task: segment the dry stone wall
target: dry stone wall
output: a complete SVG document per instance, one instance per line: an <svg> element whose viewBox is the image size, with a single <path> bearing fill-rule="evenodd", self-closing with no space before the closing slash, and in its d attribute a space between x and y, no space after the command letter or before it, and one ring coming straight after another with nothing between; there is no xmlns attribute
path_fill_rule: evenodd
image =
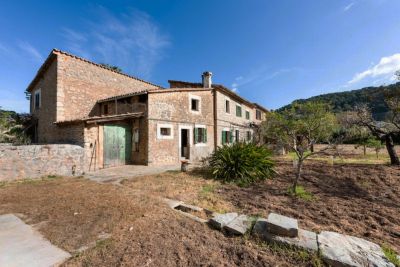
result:
<svg viewBox="0 0 400 267"><path fill-rule="evenodd" d="M63 175L67 176L82 175L84 172L84 150L81 146L64 144L62 145L38 145L16 146L0 144L0 181L6 181L30 178L36 178L47 175Z"/></svg>

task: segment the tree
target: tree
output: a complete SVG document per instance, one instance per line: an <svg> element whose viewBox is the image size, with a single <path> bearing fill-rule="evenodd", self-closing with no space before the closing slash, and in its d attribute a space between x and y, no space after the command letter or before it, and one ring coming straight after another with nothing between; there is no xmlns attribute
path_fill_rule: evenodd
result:
<svg viewBox="0 0 400 267"><path fill-rule="evenodd" d="M368 148L372 148L374 149L376 154L376 158L379 159L379 154L380 150L385 146L383 146L381 141L375 138L370 138L368 139L367 140L366 145Z"/></svg>
<svg viewBox="0 0 400 267"><path fill-rule="evenodd" d="M303 164L306 159L313 155L320 154L333 147L337 142L340 135L334 136L335 131L339 128L334 114L330 112L330 106L321 102L307 102L305 103L295 103L290 108L280 112L269 112L265 121L262 126L267 143L288 147L295 152L298 161L296 171L291 190L294 193L301 175ZM318 151L311 150L316 143L324 143L328 144L325 148Z"/></svg>
<svg viewBox="0 0 400 267"><path fill-rule="evenodd" d="M370 131L373 136L384 142L390 158L392 165L400 165L399 157L396 152L394 143L393 138L400 134L400 123L398 115L391 113L386 121L378 121L374 119L368 106L364 105L356 108L354 112L348 112L347 117L348 123L351 124L356 125L360 127L364 127Z"/></svg>
<svg viewBox="0 0 400 267"><path fill-rule="evenodd" d="M121 73L123 72L121 68L117 66L104 63L100 63L100 65L111 70Z"/></svg>
<svg viewBox="0 0 400 267"><path fill-rule="evenodd" d="M30 143L30 139L25 132L26 127L30 122L30 116L26 114L18 114L12 111L5 111L0 108L0 143L4 143L4 142L16 144L25 144Z"/></svg>

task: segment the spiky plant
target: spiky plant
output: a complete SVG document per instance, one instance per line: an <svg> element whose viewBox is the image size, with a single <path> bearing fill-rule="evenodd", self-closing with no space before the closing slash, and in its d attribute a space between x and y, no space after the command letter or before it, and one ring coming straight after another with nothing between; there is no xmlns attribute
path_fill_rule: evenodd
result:
<svg viewBox="0 0 400 267"><path fill-rule="evenodd" d="M241 186L248 186L252 183L272 177L275 172L274 167L274 162L271 158L271 152L264 147L251 143L238 142L231 145L225 145L216 149L209 159L209 166L215 179L221 180L225 182L233 182Z"/></svg>

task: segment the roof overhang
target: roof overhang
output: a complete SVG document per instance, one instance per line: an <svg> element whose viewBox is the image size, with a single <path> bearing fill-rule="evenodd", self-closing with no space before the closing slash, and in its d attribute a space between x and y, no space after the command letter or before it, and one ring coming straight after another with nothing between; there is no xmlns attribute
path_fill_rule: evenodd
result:
<svg viewBox="0 0 400 267"><path fill-rule="evenodd" d="M141 90L143 91L134 92L126 94L119 95L110 97L103 99L98 100L97 103L102 103L111 101L121 99L138 95L143 95L148 93L148 90ZM154 88L153 90L155 90Z"/></svg>
<svg viewBox="0 0 400 267"><path fill-rule="evenodd" d="M116 115L103 116L99 116L87 118L84 119L85 122L89 124L96 123L110 122L115 121L119 121L134 118L139 118L144 116L144 112L138 112L136 113L131 113Z"/></svg>

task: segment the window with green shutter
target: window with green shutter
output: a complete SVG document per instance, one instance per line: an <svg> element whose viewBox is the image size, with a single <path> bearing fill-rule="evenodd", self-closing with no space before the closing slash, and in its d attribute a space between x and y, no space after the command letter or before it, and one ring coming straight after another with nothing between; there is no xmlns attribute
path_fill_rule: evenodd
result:
<svg viewBox="0 0 400 267"><path fill-rule="evenodd" d="M233 141L233 135L231 131L222 131L222 145L232 143Z"/></svg>
<svg viewBox="0 0 400 267"><path fill-rule="evenodd" d="M246 111L246 119L249 120L250 118L250 112L248 111Z"/></svg>
<svg viewBox="0 0 400 267"><path fill-rule="evenodd" d="M238 117L242 117L242 107L237 105L236 108L236 116Z"/></svg>
<svg viewBox="0 0 400 267"><path fill-rule="evenodd" d="M207 143L207 129L205 128L195 128L194 131L194 143L197 144L203 143Z"/></svg>

